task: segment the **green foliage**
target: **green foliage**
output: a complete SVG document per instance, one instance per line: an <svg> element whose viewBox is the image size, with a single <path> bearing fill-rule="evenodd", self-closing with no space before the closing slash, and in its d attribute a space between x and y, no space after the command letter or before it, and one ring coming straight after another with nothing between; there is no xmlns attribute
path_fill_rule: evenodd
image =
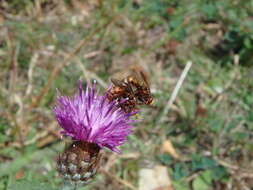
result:
<svg viewBox="0 0 253 190"><path fill-rule="evenodd" d="M173 1L167 0L159 0L155 1L149 0L147 0L141 5L146 14L150 14L155 15L166 18L168 18L168 14L167 9L172 6L177 4L176 1L172 0Z"/></svg>
<svg viewBox="0 0 253 190"><path fill-rule="evenodd" d="M9 140L9 137L5 135L5 131L9 128L9 124L7 120L3 118L0 118L0 142L2 142L2 143Z"/></svg>
<svg viewBox="0 0 253 190"><path fill-rule="evenodd" d="M166 165L170 165L171 164L173 160L172 157L167 154L160 154L162 155L158 155L158 158L161 162L162 163Z"/></svg>
<svg viewBox="0 0 253 190"><path fill-rule="evenodd" d="M199 169L203 170L215 167L216 166L217 166L216 162L213 160L209 158L205 157L195 154L192 157L192 161L191 165L192 165L191 167L192 171L201 170Z"/></svg>
<svg viewBox="0 0 253 190"><path fill-rule="evenodd" d="M237 1L237 0L232 3L229 1L215 1L207 3L200 3L200 12L202 13L203 19L207 22L219 23L224 29L225 33L223 38L221 42L212 51L214 56L213 58L217 61L223 65L232 62L231 53L237 54L240 56L242 64L247 65L251 64L253 60L251 53L253 49L252 43L253 45L253 26L251 21L250 23L250 17L253 12L252 1L248 1L248 3L244 3L247 1Z"/></svg>
<svg viewBox="0 0 253 190"><path fill-rule="evenodd" d="M183 181L185 180L179 180L177 181L173 181L173 186L174 186L176 190L189 190L189 189L188 185Z"/></svg>
<svg viewBox="0 0 253 190"><path fill-rule="evenodd" d="M202 172L195 180L194 178L193 185L193 189L196 190L208 190L210 188L212 180L212 174L211 172L207 170L208 171Z"/></svg>
<svg viewBox="0 0 253 190"><path fill-rule="evenodd" d="M33 180L31 181L23 180L19 180L15 182L9 186L8 190L18 190L22 189L26 190L24 189L35 190L56 190L56 188L51 187L51 185L50 184L42 183L38 181Z"/></svg>
<svg viewBox="0 0 253 190"><path fill-rule="evenodd" d="M217 14L218 8L214 3L205 3L207 4L203 4L200 8L201 12L203 12L204 16L205 14L206 19L211 21L214 20Z"/></svg>
<svg viewBox="0 0 253 190"><path fill-rule="evenodd" d="M213 159L199 155L200 154L193 154L190 162L177 162L174 164L171 157L165 154L159 156L160 161L164 164L170 166L173 164L174 166L172 174L173 174L173 179L178 183L183 179L188 176L189 176L193 173L200 172L197 178L194 179L193 183L194 189L201 189L210 188L212 181L217 181L224 180L227 178L228 174L225 168L216 163Z"/></svg>
<svg viewBox="0 0 253 190"><path fill-rule="evenodd" d="M177 181L178 180L182 179L184 177L188 176L189 173L188 173L186 165L185 165L181 163L176 163L173 171L173 179Z"/></svg>
<svg viewBox="0 0 253 190"><path fill-rule="evenodd" d="M183 28L184 24L183 25L184 21L184 15L174 15L176 16L172 17L170 22L169 23L168 31L171 33L171 37L176 39L180 41L183 41L185 39L186 35L186 31L184 27Z"/></svg>

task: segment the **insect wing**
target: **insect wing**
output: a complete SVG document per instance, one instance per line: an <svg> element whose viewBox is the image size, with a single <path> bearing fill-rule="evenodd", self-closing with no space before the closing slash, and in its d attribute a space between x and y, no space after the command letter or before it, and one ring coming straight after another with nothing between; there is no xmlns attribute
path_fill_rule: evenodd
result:
<svg viewBox="0 0 253 190"><path fill-rule="evenodd" d="M147 87L149 87L149 83L147 75L142 71L139 72L142 79Z"/></svg>
<svg viewBox="0 0 253 190"><path fill-rule="evenodd" d="M115 86L122 87L126 87L126 83L123 81L116 79L112 78L111 81Z"/></svg>

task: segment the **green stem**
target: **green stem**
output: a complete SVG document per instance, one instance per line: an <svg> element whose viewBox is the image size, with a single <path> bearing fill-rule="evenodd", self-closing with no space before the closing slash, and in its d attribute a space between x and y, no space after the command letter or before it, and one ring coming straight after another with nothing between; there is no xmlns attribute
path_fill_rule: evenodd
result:
<svg viewBox="0 0 253 190"><path fill-rule="evenodd" d="M72 190L77 190L77 183L74 183L74 189Z"/></svg>

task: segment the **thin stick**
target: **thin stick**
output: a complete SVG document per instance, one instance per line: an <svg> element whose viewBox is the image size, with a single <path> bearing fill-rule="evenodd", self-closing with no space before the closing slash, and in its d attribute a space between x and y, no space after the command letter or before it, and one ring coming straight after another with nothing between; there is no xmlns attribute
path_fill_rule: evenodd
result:
<svg viewBox="0 0 253 190"><path fill-rule="evenodd" d="M33 78L33 71L39 57L39 55L40 54L36 53L32 56L29 66L28 73L27 72L28 78L28 84L27 86L25 95L28 96L29 96L32 91L32 87L33 83L32 85L33 80L32 82Z"/></svg>
<svg viewBox="0 0 253 190"><path fill-rule="evenodd" d="M74 183L74 189L72 190L77 190L77 183Z"/></svg>
<svg viewBox="0 0 253 190"><path fill-rule="evenodd" d="M164 109L160 120L159 123L162 123L166 118L166 116L168 112L175 100L182 85L185 78L186 78L187 74L190 69L192 65L192 62L190 61L188 61L178 81L173 91L171 96Z"/></svg>

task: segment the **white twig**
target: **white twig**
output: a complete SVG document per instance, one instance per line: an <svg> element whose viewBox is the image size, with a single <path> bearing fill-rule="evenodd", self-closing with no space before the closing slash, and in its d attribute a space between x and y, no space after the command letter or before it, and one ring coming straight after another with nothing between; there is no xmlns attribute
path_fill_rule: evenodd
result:
<svg viewBox="0 0 253 190"><path fill-rule="evenodd" d="M88 53L83 56L85 59L89 59L94 57L102 53L100 52L102 51L94 51L89 53Z"/></svg>
<svg viewBox="0 0 253 190"><path fill-rule="evenodd" d="M186 78L187 74L190 69L192 65L192 62L190 61L188 61L178 81L171 95L171 96L164 109L161 117L160 122L161 124L164 121L169 110L174 102L181 87L185 78Z"/></svg>
<svg viewBox="0 0 253 190"><path fill-rule="evenodd" d="M38 53L35 53L32 57L29 65L28 76L28 83L26 91L26 96L29 96L32 91L32 82L33 76L32 77L33 73L33 72L36 62L37 64L38 57Z"/></svg>

